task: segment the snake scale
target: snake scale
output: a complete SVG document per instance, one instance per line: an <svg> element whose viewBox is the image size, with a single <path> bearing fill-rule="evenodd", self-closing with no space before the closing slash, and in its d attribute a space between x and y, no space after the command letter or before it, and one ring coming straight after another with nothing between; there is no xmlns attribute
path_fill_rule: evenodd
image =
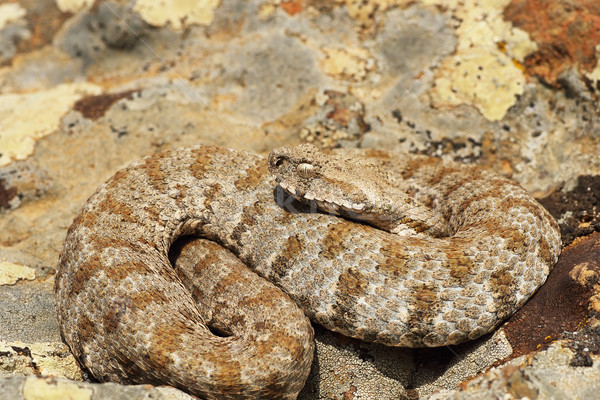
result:
<svg viewBox="0 0 600 400"><path fill-rule="evenodd" d="M555 219L518 184L484 169L429 157L371 151L324 154L311 145L275 149L269 157L217 147L201 146L156 153L118 172L90 197L68 231L55 280L55 299L61 333L80 364L101 381L171 385L200 397L214 399L267 398L296 398L308 375L314 351L312 327L304 315L331 330L356 338L392 346L420 347L455 344L487 334L515 311L544 283L560 252L560 235ZM182 244L184 250L171 248L176 238L186 235L199 235L205 244Z"/></svg>

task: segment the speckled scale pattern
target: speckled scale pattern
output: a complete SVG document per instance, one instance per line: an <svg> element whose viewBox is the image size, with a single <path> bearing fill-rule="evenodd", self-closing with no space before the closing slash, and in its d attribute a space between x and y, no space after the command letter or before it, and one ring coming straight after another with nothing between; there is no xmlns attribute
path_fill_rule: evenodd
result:
<svg viewBox="0 0 600 400"><path fill-rule="evenodd" d="M438 159L373 151L360 153L384 170L390 181L447 221L451 236L432 237L424 233L398 235L329 214L301 212L310 208L285 194L268 171L266 158L254 154L215 147L198 147L157 153L115 174L89 199L67 233L56 279L55 294L60 330L78 360L101 381L168 384L205 398L295 398L307 376L313 355L312 330L296 303L308 317L330 329L357 338L395 346L421 347L460 343L491 331L523 304L545 280L560 253L560 236L556 222L524 189L509 180L472 166L443 162ZM189 234L201 235L234 253L218 257L221 251L206 243L191 259L169 264L168 251L175 238ZM265 327L266 312L272 308L277 322ZM228 338L213 334L204 323L228 333ZM262 296L269 305L261 308L252 300ZM242 262L271 283L245 271ZM278 294L273 284L288 294Z"/></svg>

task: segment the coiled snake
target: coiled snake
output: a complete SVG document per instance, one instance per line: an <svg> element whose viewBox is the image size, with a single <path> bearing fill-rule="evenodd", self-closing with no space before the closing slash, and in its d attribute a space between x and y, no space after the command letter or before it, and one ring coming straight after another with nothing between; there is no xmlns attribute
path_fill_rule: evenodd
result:
<svg viewBox="0 0 600 400"><path fill-rule="evenodd" d="M396 346L438 346L472 340L494 329L525 302L545 280L560 252L560 236L556 222L524 189L509 180L479 168L420 156L400 155L376 151L327 155L308 145L274 150L267 160L259 155L216 147L202 146L156 153L116 173L88 200L67 233L54 288L60 331L78 361L100 381L167 384L205 398L295 398L305 382L313 356L313 331L303 314L327 328L360 339ZM169 249L177 237L194 234L209 240L191 259L178 259L175 268L169 263ZM269 282L249 272L244 264Z"/></svg>

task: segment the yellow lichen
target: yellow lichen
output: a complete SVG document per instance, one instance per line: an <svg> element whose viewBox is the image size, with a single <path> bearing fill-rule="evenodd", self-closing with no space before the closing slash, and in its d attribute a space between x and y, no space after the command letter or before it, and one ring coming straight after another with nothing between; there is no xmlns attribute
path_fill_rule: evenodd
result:
<svg viewBox="0 0 600 400"><path fill-rule="evenodd" d="M277 9L276 5L269 3L264 3L259 6L258 12L258 16L260 20L265 20L272 16L273 16Z"/></svg>
<svg viewBox="0 0 600 400"><path fill-rule="evenodd" d="M70 354L67 345L61 342L40 342L26 343L18 341L7 342L0 340L0 375L44 375L60 377L73 380L82 380L82 374L80 369L72 354ZM20 352L14 349L20 349L29 349L29 352Z"/></svg>
<svg viewBox="0 0 600 400"><path fill-rule="evenodd" d="M17 281L26 279L27 280L35 280L35 269L26 266L5 261L0 261L0 286L5 285L14 285Z"/></svg>
<svg viewBox="0 0 600 400"><path fill-rule="evenodd" d="M525 77L519 63L529 54L537 49L537 45L530 40L526 32L514 27L503 19L502 11L511 0L454 0L442 2L438 0L422 0L427 4L447 7L461 24L456 29L458 40L454 54L444 60L436 73L436 78L431 98L437 107L452 106L464 103L471 104L478 108L486 118L493 121L502 119L510 107L515 103L517 96L523 93L525 82Z"/></svg>
<svg viewBox="0 0 600 400"><path fill-rule="evenodd" d="M412 0L337 0L338 3L345 4L348 14L352 18L363 27L368 28L373 24L374 20L373 15L375 11L384 11L392 6L400 6L409 4Z"/></svg>
<svg viewBox="0 0 600 400"><path fill-rule="evenodd" d="M70 12L74 13L81 10L85 8L89 8L93 4L94 0L56 0L56 3L59 9L63 12Z"/></svg>
<svg viewBox="0 0 600 400"><path fill-rule="evenodd" d="M453 106L465 103L475 105L488 120L494 121L502 119L509 107L515 103L517 95L522 94L524 89L525 79L522 73L510 60L503 56L490 54L484 51L472 51L457 54L446 60L437 75L431 98L436 106L441 107L446 105Z"/></svg>
<svg viewBox="0 0 600 400"><path fill-rule="evenodd" d="M220 0L174 0L167 2L159 0L138 0L133 8L146 22L152 25L161 27L170 24L173 29L177 30L192 24L208 25L213 22L215 8L220 4Z"/></svg>
<svg viewBox="0 0 600 400"><path fill-rule="evenodd" d="M459 21L456 30L458 41L454 50L453 55L441 60L431 98L435 106L442 107L466 103L476 106L485 117L491 120L498 120L503 118L509 108L515 103L517 95L523 94L525 79L521 63L527 55L538 49L537 45L531 40L526 32L515 27L511 23L504 20L502 13L511 0L421 0L421 5L446 10L454 15L454 21ZM405 7L415 2L410 0L336 0L345 5L349 15L364 28L370 28L375 21L374 14L394 7Z"/></svg>
<svg viewBox="0 0 600 400"><path fill-rule="evenodd" d="M26 14L26 10L17 3L6 3L0 5L0 29L4 28L7 25L12 22L15 22L23 18Z"/></svg>
<svg viewBox="0 0 600 400"><path fill-rule="evenodd" d="M600 45L596 45L596 55L597 63L596 67L592 71L585 74L590 81L595 82L597 83L595 84L600 84Z"/></svg>
<svg viewBox="0 0 600 400"><path fill-rule="evenodd" d="M25 382L23 386L23 395L24 399L34 399L57 400L61 399L78 400L87 400L92 398L93 392L92 388L87 388L81 387L76 383L57 381L52 378L30 377Z"/></svg>
<svg viewBox="0 0 600 400"><path fill-rule="evenodd" d="M321 60L321 69L327 74L333 76L340 76L344 78L352 78L358 80L364 78L368 71L373 68L373 62L368 51L364 49L353 47L347 47L342 49L334 48L327 48L322 50L326 57Z"/></svg>
<svg viewBox="0 0 600 400"><path fill-rule="evenodd" d="M101 93L101 88L95 85L87 83L75 83L71 84L62 84L47 90L23 94L11 93L0 95L0 166L8 165L11 161L25 159L32 153L37 140L51 133L56 130L63 115L70 110L75 102L82 97L89 94L97 94Z"/></svg>

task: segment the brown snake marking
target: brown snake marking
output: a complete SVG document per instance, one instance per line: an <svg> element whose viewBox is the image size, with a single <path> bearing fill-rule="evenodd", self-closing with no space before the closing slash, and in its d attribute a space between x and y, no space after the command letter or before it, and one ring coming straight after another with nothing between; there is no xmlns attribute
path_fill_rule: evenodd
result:
<svg viewBox="0 0 600 400"><path fill-rule="evenodd" d="M304 314L326 327L352 337L395 346L438 346L472 340L492 330L521 306L545 280L560 252L560 236L556 222L524 189L507 179L472 166L443 162L437 159L372 151L359 158L358 152L324 155L309 145L274 150L268 160L255 154L204 146L157 153L116 173L89 199L69 229L60 258L54 291L61 332L79 363L101 381L171 385L198 396L212 399L295 398L306 380L314 354L313 331ZM168 259L171 244L180 236L192 234L208 239L204 245L185 244L186 252L171 248L175 269ZM322 212L304 212L316 206L396 232L392 233ZM301 205L283 192L282 187L307 204Z"/></svg>

